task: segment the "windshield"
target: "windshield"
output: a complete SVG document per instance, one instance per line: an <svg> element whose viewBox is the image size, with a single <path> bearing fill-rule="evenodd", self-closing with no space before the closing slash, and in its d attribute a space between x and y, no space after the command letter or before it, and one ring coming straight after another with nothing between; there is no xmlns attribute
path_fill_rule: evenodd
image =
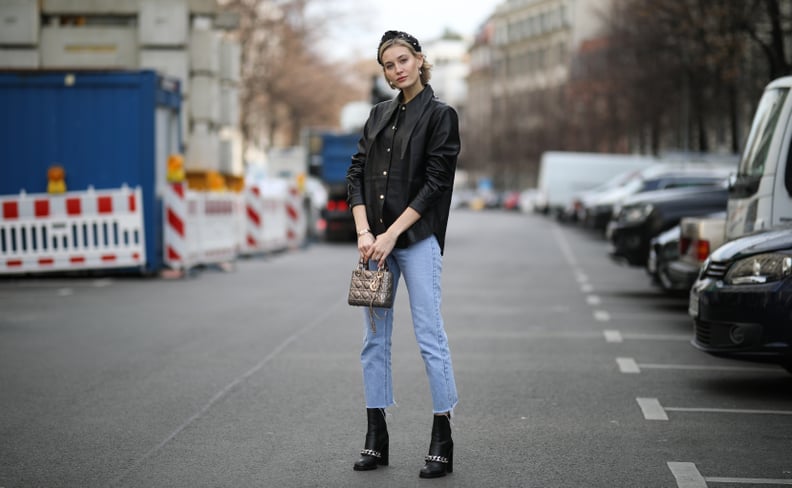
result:
<svg viewBox="0 0 792 488"><path fill-rule="evenodd" d="M743 154L739 169L739 176L761 176L764 172L765 164L773 134L776 128L782 108L788 93L788 88L780 88L765 92L759 102Z"/></svg>

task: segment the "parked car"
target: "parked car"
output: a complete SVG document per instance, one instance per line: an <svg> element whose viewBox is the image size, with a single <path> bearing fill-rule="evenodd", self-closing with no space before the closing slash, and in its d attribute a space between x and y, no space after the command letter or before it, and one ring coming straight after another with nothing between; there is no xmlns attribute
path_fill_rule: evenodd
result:
<svg viewBox="0 0 792 488"><path fill-rule="evenodd" d="M633 266L645 266L648 260L651 239L660 233L678 224L682 218L710 214L726 210L728 195L726 185L714 187L696 187L662 190L637 194L625 199L619 211L608 224L606 234L610 244L609 254L616 260L624 261Z"/></svg>
<svg viewBox="0 0 792 488"><path fill-rule="evenodd" d="M689 292L710 252L721 245L725 238L725 225L726 211L700 217L683 217L677 226L654 237L651 242L647 270L653 278L653 282L666 292L672 293Z"/></svg>
<svg viewBox="0 0 792 488"><path fill-rule="evenodd" d="M679 257L666 267L664 280L681 290L689 291L699 274L701 267L712 251L724 243L725 237L726 211L703 217L687 217L682 219L680 223Z"/></svg>
<svg viewBox="0 0 792 488"><path fill-rule="evenodd" d="M646 269L653 282L659 286L664 290L672 292L678 290L677 284L672 283L667 280L667 272L668 266L679 258L680 225L677 225L667 230L662 232L651 239L649 255L647 260Z"/></svg>
<svg viewBox="0 0 792 488"><path fill-rule="evenodd" d="M778 363L792 373L792 270L792 228L782 228L743 236L727 242L713 252L690 291L689 312L694 321L695 336L692 342L693 346L712 355L743 360Z"/></svg>
<svg viewBox="0 0 792 488"><path fill-rule="evenodd" d="M730 175L736 171L736 165L697 163L658 163L642 170L630 173L617 184L581 195L577 204L578 220L583 221L585 226L601 231L605 230L615 208L628 197L636 194L665 189L699 186L718 186L724 184Z"/></svg>

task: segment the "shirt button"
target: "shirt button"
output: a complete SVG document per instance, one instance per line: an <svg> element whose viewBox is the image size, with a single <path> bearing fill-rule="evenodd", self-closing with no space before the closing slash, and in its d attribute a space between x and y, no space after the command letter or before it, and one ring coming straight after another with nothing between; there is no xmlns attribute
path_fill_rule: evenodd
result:
<svg viewBox="0 0 792 488"><path fill-rule="evenodd" d="M405 111L406 109L406 107L404 106L402 106L402 111Z"/></svg>
<svg viewBox="0 0 792 488"><path fill-rule="evenodd" d="M387 171L383 171L383 175L386 176L387 175Z"/></svg>
<svg viewBox="0 0 792 488"><path fill-rule="evenodd" d="M382 201L384 199L384 195L380 195L379 199L380 198Z"/></svg>
<svg viewBox="0 0 792 488"><path fill-rule="evenodd" d="M386 152L390 152L390 148L388 148L387 147Z"/></svg>
<svg viewBox="0 0 792 488"><path fill-rule="evenodd" d="M395 131L397 127L395 126L393 126L392 129L393 130Z"/></svg>

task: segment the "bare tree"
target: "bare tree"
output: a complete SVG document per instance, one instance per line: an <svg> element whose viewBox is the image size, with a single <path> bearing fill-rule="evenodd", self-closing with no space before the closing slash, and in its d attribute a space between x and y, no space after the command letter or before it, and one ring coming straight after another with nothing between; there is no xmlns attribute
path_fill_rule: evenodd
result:
<svg viewBox="0 0 792 488"><path fill-rule="evenodd" d="M743 131L762 86L769 80L792 71L787 51L792 30L792 4L782 0L754 0L743 2L728 0L615 0L609 35L611 50L608 67L615 79L611 86L619 89L626 101L621 116L634 133L630 136L642 150L655 153L669 147L702 152L724 147L738 153ZM765 63L755 61L757 50L764 55Z"/></svg>
<svg viewBox="0 0 792 488"><path fill-rule="evenodd" d="M345 79L345 68L339 62L326 59L318 50L325 27L321 19L309 17L308 9L313 0L227 0L225 7L240 14L240 24L237 33L242 49L241 126L245 139L261 147L276 145L291 145L299 143L299 135L303 128L314 125L334 127L338 125L340 110L345 103L362 97ZM336 17L328 16L325 20Z"/></svg>

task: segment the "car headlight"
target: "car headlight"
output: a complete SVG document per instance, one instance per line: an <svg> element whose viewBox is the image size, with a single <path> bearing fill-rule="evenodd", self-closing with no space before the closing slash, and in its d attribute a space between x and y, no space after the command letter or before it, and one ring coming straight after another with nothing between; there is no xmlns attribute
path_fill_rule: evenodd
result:
<svg viewBox="0 0 792 488"><path fill-rule="evenodd" d="M628 207L622 207L620 215L620 220L629 223L634 223L644 221L651 213L654 207L650 204L644 204Z"/></svg>
<svg viewBox="0 0 792 488"><path fill-rule="evenodd" d="M781 254L767 253L769 254L761 254L737 261L731 266L724 279L726 283L735 285L744 284L758 284L781 280L792 275L792 256Z"/></svg>

